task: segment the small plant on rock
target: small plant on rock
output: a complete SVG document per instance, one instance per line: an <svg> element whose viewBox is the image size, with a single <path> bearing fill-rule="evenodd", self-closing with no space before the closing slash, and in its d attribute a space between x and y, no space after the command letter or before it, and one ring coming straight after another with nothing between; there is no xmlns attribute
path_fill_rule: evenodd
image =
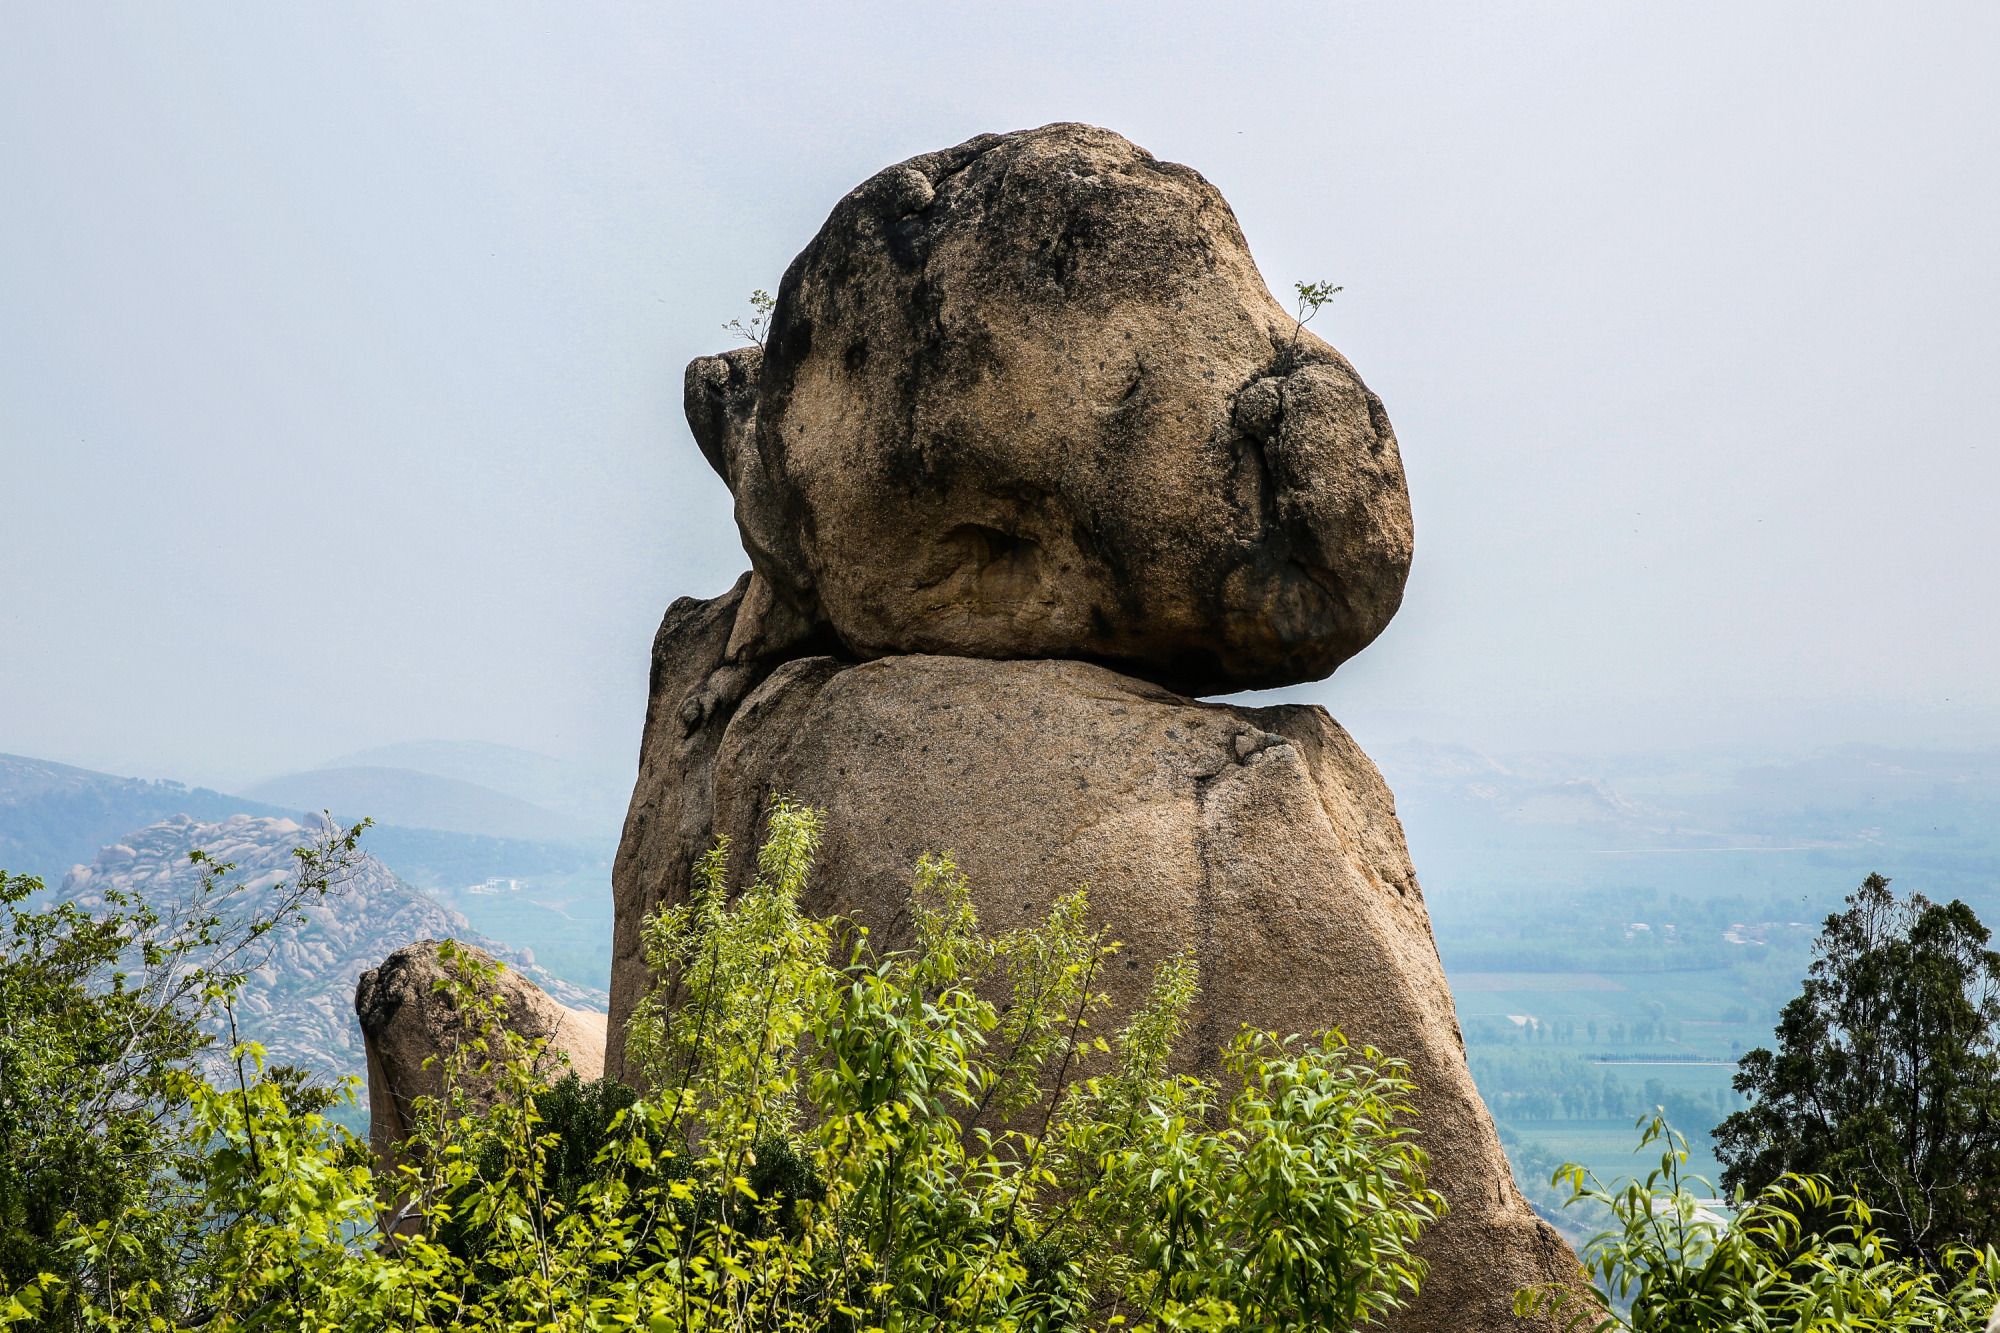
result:
<svg viewBox="0 0 2000 1333"><path fill-rule="evenodd" d="M1345 288L1325 282L1298 282L1294 284L1296 299L1294 332L1286 354L1287 370L1296 365L1297 347L1305 326L1315 317L1331 297Z"/></svg>
<svg viewBox="0 0 2000 1333"><path fill-rule="evenodd" d="M744 340L762 348L765 344L776 299L762 289L756 289L748 299L752 310L749 320L733 319L722 326L727 331Z"/></svg>

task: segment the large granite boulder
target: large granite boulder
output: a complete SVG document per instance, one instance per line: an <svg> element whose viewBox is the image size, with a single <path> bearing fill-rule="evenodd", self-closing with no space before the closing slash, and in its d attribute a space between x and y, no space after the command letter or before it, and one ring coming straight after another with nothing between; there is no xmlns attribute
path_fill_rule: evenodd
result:
<svg viewBox="0 0 2000 1333"><path fill-rule="evenodd" d="M680 901L693 863L711 844L714 832L712 771L716 748L738 705L793 651L808 654L828 648L829 641L773 594L768 584L755 573L743 575L729 591L714 599L679 598L668 609L653 643L648 702L637 778L613 872L615 913L605 1070L614 1078L633 1080L624 1059L625 1027L649 981L643 950L643 921L666 901Z"/></svg>
<svg viewBox="0 0 2000 1333"><path fill-rule="evenodd" d="M377 967L361 974L355 993L355 1008L365 1043L372 1148L383 1163L394 1162L398 1146L416 1127L413 1106L418 1097L439 1097L443 1088L442 1060L468 1036L467 1027L449 995L437 991L436 983L446 975L437 940L425 939L397 950ZM514 968L504 968L494 983L503 1002L505 1026L528 1042L546 1040L537 1072L559 1078L565 1066L588 1082L604 1076L607 1015L563 1006ZM483 949L461 945L466 954L490 967L494 961ZM491 1094L491 1079L472 1091L481 1098Z"/></svg>
<svg viewBox="0 0 2000 1333"><path fill-rule="evenodd" d="M732 489L739 526L756 571L808 622L828 624L849 656L912 654L1095 660L1196 695L1321 679L1377 637L1399 605L1413 547L1410 509L1395 438L1381 404L1340 354L1297 324L1266 290L1230 208L1210 182L1101 128L1061 124L974 140L885 169L846 196L783 277L767 345L694 361L686 373L686 413L701 449Z"/></svg>
<svg viewBox="0 0 2000 1333"><path fill-rule="evenodd" d="M808 907L861 921L887 947L907 941L906 901L917 855L950 850L970 877L985 925L997 930L1042 917L1055 895L1088 882L1094 921L1127 947L1104 982L1115 1003L1106 1031L1141 997L1156 961L1192 945L1202 968L1202 994L1183 1058L1205 1069L1241 1023L1303 1034L1333 1026L1409 1060L1420 1091L1420 1131L1451 1213L1423 1242L1433 1272L1415 1309L1388 1322L1396 1330L1513 1330L1510 1294L1522 1285L1576 1276L1574 1253L1523 1201L1465 1065L1462 1040L1390 792L1351 738L1317 706L1248 709L1198 702L1134 678L1080 662L900 656L855 665L822 655L750 666L727 655L749 584L711 602L677 602L657 642L646 760L615 872L620 946L614 958L611 1071L625 1075L619 1034L648 978L636 949L638 916L687 893L692 862L717 833L730 836L742 883L771 794L785 792L826 811L825 840Z"/></svg>
<svg viewBox="0 0 2000 1333"><path fill-rule="evenodd" d="M1451 1207L1422 1243L1433 1269L1417 1304L1385 1324L1403 1333L1517 1329L1510 1297L1530 1283L1579 1280L1575 1254L1523 1201L1468 1072L1449 993L1389 790L1347 734L1318 707L1234 708L1188 697L1322 678L1376 637L1398 607L1412 551L1410 511L1395 440L1380 403L1338 353L1303 330L1266 290L1228 206L1206 180L1100 129L1060 125L979 139L884 170L847 196L783 277L768 343L694 361L685 375L686 415L702 452L729 485L754 571L719 599L676 601L657 634L639 775L613 875L617 909L606 1070L630 1081L623 1029L650 982L640 944L644 918L689 893L693 864L719 834L731 838L735 883L747 879L771 796L783 793L825 810L825 844L805 906L865 924L881 947L908 943L912 868L923 851L952 851L993 931L1041 918L1058 894L1088 882L1095 923L1125 947L1105 979L1115 1027L1144 995L1155 963L1187 948L1199 957L1202 989L1183 1065L1208 1070L1241 1024L1306 1035L1332 1026L1409 1061L1435 1183Z"/></svg>

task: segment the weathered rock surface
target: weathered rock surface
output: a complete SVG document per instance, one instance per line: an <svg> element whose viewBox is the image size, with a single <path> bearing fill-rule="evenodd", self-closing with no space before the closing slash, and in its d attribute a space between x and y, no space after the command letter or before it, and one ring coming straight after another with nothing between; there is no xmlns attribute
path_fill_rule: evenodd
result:
<svg viewBox="0 0 2000 1333"><path fill-rule="evenodd" d="M850 656L909 654L1096 660L1197 695L1321 679L1379 635L1399 605L1412 551L1411 515L1395 438L1381 404L1340 354L1297 325L1267 292L1228 204L1197 171L1159 160L1110 131L1067 124L974 140L885 169L847 196L784 275L767 345L696 360L686 372L686 416L704 454L729 484L753 567L808 622L827 622Z"/></svg>
<svg viewBox="0 0 2000 1333"><path fill-rule="evenodd" d="M1085 881L1096 923L1125 946L1107 978L1114 1027L1145 994L1155 963L1191 947L1202 964L1202 994L1182 1060L1209 1069L1240 1024L1304 1035L1335 1026L1410 1062L1434 1181L1451 1210L1423 1241L1433 1269L1417 1305L1386 1325L1403 1332L1517 1329L1510 1298L1522 1285L1578 1279L1575 1254L1523 1201L1468 1072L1454 1010L1389 790L1347 734L1318 707L1240 709L1184 697L1320 679L1375 638L1399 606L1413 530L1396 441L1381 405L1340 354L1305 331L1267 292L1229 207L1204 178L1088 125L980 137L881 171L845 198L783 277L767 343L693 361L684 380L686 415L703 454L729 485L754 572L717 600L675 602L657 636L641 768L613 876L617 909L607 1070L628 1079L621 1033L649 979L639 945L643 917L688 892L693 864L719 834L731 838L736 883L747 877L770 798L782 792L826 811L825 846L806 906L859 921L886 948L909 942L908 889L921 852L953 851L993 931L1042 917L1056 896Z"/></svg>
<svg viewBox="0 0 2000 1333"><path fill-rule="evenodd" d="M709 779L717 745L737 706L793 649L809 653L826 642L755 574L746 574L726 593L715 599L680 598L671 605L655 637L638 777L612 875L615 909L607 1069L614 1078L629 1079L624 1057L624 1027L647 984L641 933L643 919L661 905L664 892L685 892L688 870L713 837L713 787Z"/></svg>
<svg viewBox="0 0 2000 1333"><path fill-rule="evenodd" d="M440 1095L443 1085L442 1058L468 1035L457 1008L434 985L446 975L437 940L425 939L397 950L378 966L361 974L354 993L354 1007L366 1045L371 1145L380 1159L390 1161L395 1146L415 1128L413 1104L418 1097ZM506 1027L528 1041L547 1040L539 1067L554 1076L564 1062L587 1082L603 1077L607 1016L564 1006L511 966L500 973L495 983L504 1002ZM467 954L488 965L495 960L483 950L468 946ZM430 1056L441 1057L437 1064L424 1068Z"/></svg>
<svg viewBox="0 0 2000 1333"><path fill-rule="evenodd" d="M889 946L905 939L904 905L918 854L949 849L971 877L985 925L999 930L1043 915L1056 894L1087 881L1095 921L1128 947L1104 983L1117 1008L1106 1029L1142 995L1156 961L1188 945L1199 952L1203 990L1186 1056L1205 1064L1241 1023L1302 1034L1333 1026L1409 1060L1421 1091L1421 1132L1452 1213L1424 1242L1434 1270L1418 1307L1388 1326L1405 1330L1520 1329L1508 1306L1515 1288L1576 1273L1574 1253L1522 1200L1466 1067L1454 1010L1390 794L1373 765L1322 709L1295 705L1253 710L1198 702L1086 663L903 656L854 665L824 656L785 661L725 708L711 702L742 683L722 653L745 585L718 600L678 603L655 646L655 689L644 770L615 878L622 940L636 929L635 913L686 893L692 861L717 833L732 837L739 878L761 837L760 816L776 791L826 809L826 837L809 907L854 918ZM642 960L622 948L613 962L613 1071L620 1072L615 1036L646 983Z"/></svg>
<svg viewBox="0 0 2000 1333"><path fill-rule="evenodd" d="M272 935L269 960L249 977L235 1007L240 1037L264 1044L272 1063L291 1063L328 1079L365 1074L364 1045L347 1001L363 971L406 943L428 937L449 937L491 949L573 1006L603 1008L606 996L563 981L474 930L464 916L405 884L375 857L363 855L323 900L306 908L303 924L286 924ZM157 904L168 904L197 886L201 870L187 859L195 847L237 867L229 878L247 889L242 908L268 910L268 895L298 872L292 849L312 841L315 831L289 819L238 814L216 822L200 822L181 814L133 833L101 849L91 866L75 866L63 880L57 896L96 911L105 906L107 890L138 891ZM218 1014L208 1024L227 1051L227 1024Z"/></svg>

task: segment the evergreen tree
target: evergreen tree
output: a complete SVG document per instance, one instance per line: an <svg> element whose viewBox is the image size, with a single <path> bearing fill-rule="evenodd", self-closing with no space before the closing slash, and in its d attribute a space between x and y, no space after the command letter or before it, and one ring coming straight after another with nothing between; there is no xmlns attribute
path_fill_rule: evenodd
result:
<svg viewBox="0 0 2000 1333"><path fill-rule="evenodd" d="M1852 1190L1878 1210L1885 1228L1904 1250L1931 1263L1954 1240L1982 1244L2000 1239L2000 955L1987 948L1990 933L1962 901L1937 905L1916 894L1899 900L1880 874L1873 874L1823 926L1802 994L1784 1006L1776 1032L1778 1050L1756 1049L1745 1055L1733 1086L1755 1102L1725 1119L1715 1133L1725 1186L1760 1191L1788 1172L1823 1174Z"/></svg>

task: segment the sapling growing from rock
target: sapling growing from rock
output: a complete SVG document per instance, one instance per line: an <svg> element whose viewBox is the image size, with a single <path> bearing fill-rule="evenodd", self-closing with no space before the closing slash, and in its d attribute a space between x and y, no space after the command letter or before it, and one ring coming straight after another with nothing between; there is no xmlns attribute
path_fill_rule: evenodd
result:
<svg viewBox="0 0 2000 1333"><path fill-rule="evenodd" d="M1345 288L1322 282L1298 282L1294 284L1297 299L1295 309L1295 329L1287 349L1286 369L1295 368L1297 347L1305 325L1313 319L1332 296Z"/></svg>
<svg viewBox="0 0 2000 1333"><path fill-rule="evenodd" d="M733 319L722 326L725 330L760 348L764 346L768 334L772 312L775 306L775 298L761 288L753 291L749 299L752 313L747 323L741 319Z"/></svg>

